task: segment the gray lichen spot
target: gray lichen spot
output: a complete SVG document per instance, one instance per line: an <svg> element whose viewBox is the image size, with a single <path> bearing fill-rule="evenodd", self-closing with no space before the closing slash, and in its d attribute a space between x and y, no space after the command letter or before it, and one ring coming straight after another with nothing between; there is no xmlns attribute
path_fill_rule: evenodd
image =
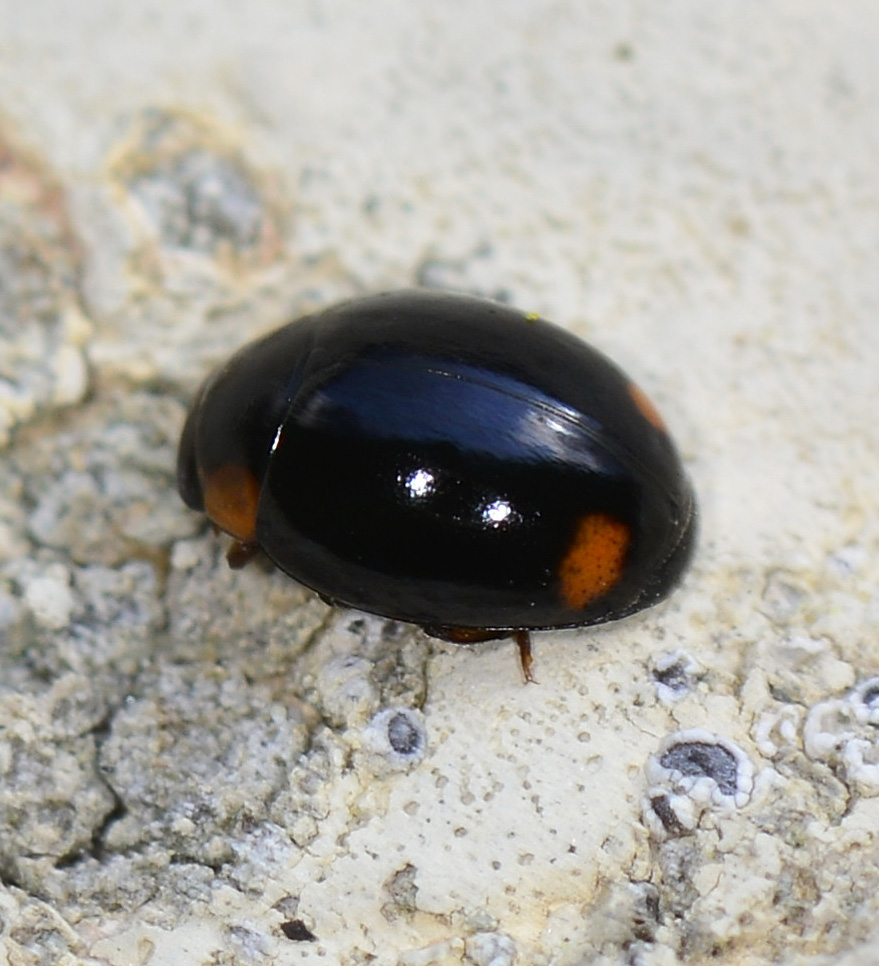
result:
<svg viewBox="0 0 879 966"><path fill-rule="evenodd" d="M735 756L726 748L719 744L700 742L682 743L674 746L659 758L660 764L667 769L680 771L683 775L694 776L705 776L713 779L724 794L733 795L737 789L738 773L738 763Z"/></svg>
<svg viewBox="0 0 879 966"><path fill-rule="evenodd" d="M419 722L406 712L400 711L394 714L389 721L387 727L389 744L396 753L405 756L415 756L424 748L424 734Z"/></svg>
<svg viewBox="0 0 879 966"><path fill-rule="evenodd" d="M873 712L879 711L879 678L872 678L862 684L855 691L855 695L862 705L869 709L871 716Z"/></svg>
<svg viewBox="0 0 879 966"><path fill-rule="evenodd" d="M697 728L668 735L663 743L660 752L648 760L646 770L649 786L643 807L643 813L647 826L662 837L674 837L686 834L695 828L706 809L718 808L724 810L743 807L749 800L754 786L754 768L748 756L729 740Z"/></svg>
<svg viewBox="0 0 879 966"><path fill-rule="evenodd" d="M236 267L263 267L280 253L282 226L273 191L266 191L265 180L250 167L238 145L205 119L179 112L153 110L143 113L127 141L119 147L112 172L134 204L141 229L157 243L159 254L185 253L233 262Z"/></svg>
<svg viewBox="0 0 879 966"><path fill-rule="evenodd" d="M808 712L803 727L803 741L806 755L813 760L837 766L840 778L851 788L865 796L879 795L879 741L876 736L879 725L879 677L871 677L862 681L841 698L833 698L816 703Z"/></svg>
<svg viewBox="0 0 879 966"><path fill-rule="evenodd" d="M660 655L654 660L651 673L656 685L657 694L660 700L666 703L671 703L681 700L692 688L699 671L699 665L690 655L683 651L676 651Z"/></svg>
<svg viewBox="0 0 879 966"><path fill-rule="evenodd" d="M409 708L391 708L382 710L372 717L364 730L363 737L364 746L374 758L382 759L394 768L406 768L420 761L426 751L427 739L423 718L419 712Z"/></svg>
<svg viewBox="0 0 879 966"><path fill-rule="evenodd" d="M196 149L161 163L132 181L131 190L140 200L157 229L162 244L212 254L224 241L236 249L250 248L258 243L262 235L264 214L260 198L255 187L248 179L244 170L230 159L220 157L205 150Z"/></svg>
<svg viewBox="0 0 879 966"><path fill-rule="evenodd" d="M676 662L666 667L658 667L654 669L653 676L656 681L674 691L684 691L688 686L688 680L685 669L680 662Z"/></svg>

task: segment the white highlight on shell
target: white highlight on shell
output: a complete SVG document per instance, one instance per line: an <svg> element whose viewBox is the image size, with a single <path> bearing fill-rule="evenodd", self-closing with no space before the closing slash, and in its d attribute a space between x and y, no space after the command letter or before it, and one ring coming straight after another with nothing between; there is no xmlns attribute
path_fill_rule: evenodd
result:
<svg viewBox="0 0 879 966"><path fill-rule="evenodd" d="M436 484L435 476L432 472L424 468L420 468L409 475L405 481L405 485L409 493L412 498L423 498L429 495L434 491Z"/></svg>
<svg viewBox="0 0 879 966"><path fill-rule="evenodd" d="M498 526L508 519L514 511L508 502L498 499L487 505L483 511L483 515L487 523L491 525Z"/></svg>

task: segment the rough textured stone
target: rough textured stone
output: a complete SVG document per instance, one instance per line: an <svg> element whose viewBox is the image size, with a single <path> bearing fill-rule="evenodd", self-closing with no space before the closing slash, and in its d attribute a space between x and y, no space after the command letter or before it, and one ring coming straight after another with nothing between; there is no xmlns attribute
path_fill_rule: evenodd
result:
<svg viewBox="0 0 879 966"><path fill-rule="evenodd" d="M757 19L740 5L550 2L426 5L338 0L63 5L40 0L23 6L0 36L0 899L0 961L15 966L180 966L337 963L341 966L674 966L822 966L874 964L879 866L876 677L879 666L879 422L875 417L879 343L875 242L879 14L867 5L768 0ZM701 498L703 533L692 571L667 605L617 626L535 636L537 686L523 686L511 643L454 648L382 619L330 608L263 562L233 573L222 558L228 542L180 504L174 488L175 446L187 403L209 368L256 333L344 296L418 283L482 293L555 318L608 351L643 385L673 427Z"/></svg>

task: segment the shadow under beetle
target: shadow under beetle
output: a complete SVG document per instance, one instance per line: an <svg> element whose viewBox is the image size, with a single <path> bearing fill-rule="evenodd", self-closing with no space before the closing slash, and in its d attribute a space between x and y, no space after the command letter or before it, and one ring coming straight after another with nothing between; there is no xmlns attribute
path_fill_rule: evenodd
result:
<svg viewBox="0 0 879 966"><path fill-rule="evenodd" d="M178 488L185 502L235 539L227 555L231 567L241 567L261 549L279 568L329 601L421 626L429 635L464 644L510 635L518 642L525 679L532 680L529 631L590 625L622 618L663 599L676 584L691 555L696 533L695 497L663 421L646 396L610 360L570 333L538 318L489 301L426 290L408 290L354 300L293 322L241 349L201 386L184 427L178 455Z"/></svg>

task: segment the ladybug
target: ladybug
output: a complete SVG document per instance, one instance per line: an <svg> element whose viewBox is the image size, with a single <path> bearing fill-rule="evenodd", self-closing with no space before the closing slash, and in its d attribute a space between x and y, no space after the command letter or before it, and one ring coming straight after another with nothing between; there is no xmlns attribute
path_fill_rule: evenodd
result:
<svg viewBox="0 0 879 966"><path fill-rule="evenodd" d="M261 550L282 570L330 602L419 625L431 635L460 644L511 636L518 642L525 678L533 681L529 631L597 624L625 617L667 597L689 561L697 530L694 494L667 429L648 398L614 363L572 334L542 319L483 299L425 290L407 290L352 300L286 325L240 350L200 388L181 434L177 483L183 500L235 539L226 557L237 569Z"/></svg>

